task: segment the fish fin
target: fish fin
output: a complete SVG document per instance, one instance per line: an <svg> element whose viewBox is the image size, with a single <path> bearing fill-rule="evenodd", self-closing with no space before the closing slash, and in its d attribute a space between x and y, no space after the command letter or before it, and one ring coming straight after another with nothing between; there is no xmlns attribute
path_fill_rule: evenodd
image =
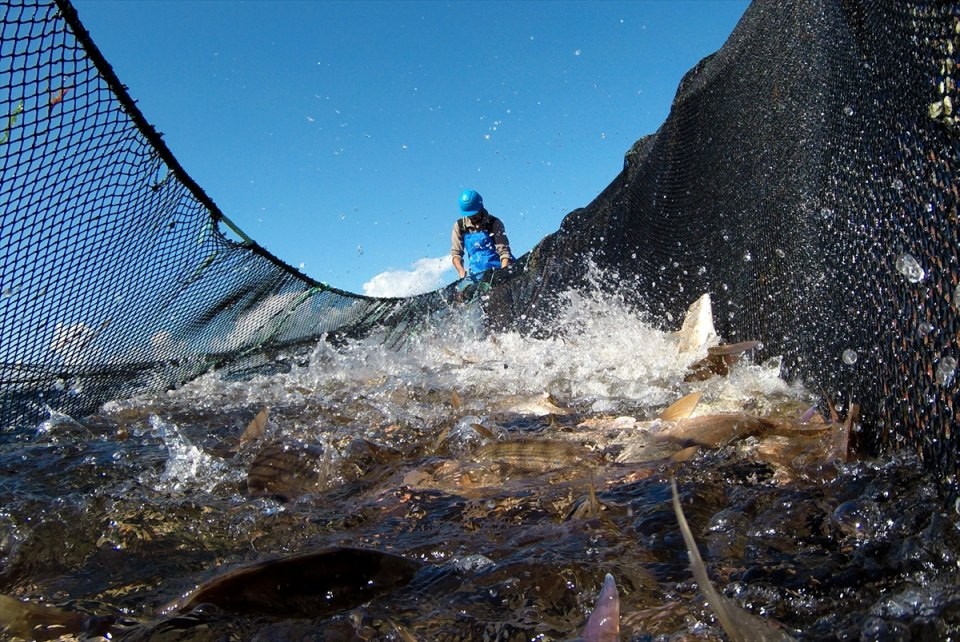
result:
<svg viewBox="0 0 960 642"><path fill-rule="evenodd" d="M248 425L242 434L239 441L240 445L262 438L265 434L266 426L269 416L269 407L263 407Z"/></svg>
<svg viewBox="0 0 960 642"><path fill-rule="evenodd" d="M683 353L691 353L699 351L707 344L716 340L716 332L713 325L712 304L709 294L704 294L688 308L681 328L678 333L679 341L679 350Z"/></svg>
<svg viewBox="0 0 960 642"><path fill-rule="evenodd" d="M682 419L689 418L696 407L702 395L699 391L687 395L672 404L659 415L659 418L665 421L675 421Z"/></svg>
<svg viewBox="0 0 960 642"><path fill-rule="evenodd" d="M473 430L483 437L489 439L496 439L497 435L493 431L479 423L471 423L470 425Z"/></svg>
<svg viewBox="0 0 960 642"><path fill-rule="evenodd" d="M670 456L670 461L679 462L689 461L698 454L701 448L698 444L681 449Z"/></svg>
<svg viewBox="0 0 960 642"><path fill-rule="evenodd" d="M615 642L619 640L619 628L620 612L619 597L615 580L611 573L607 573L595 607L588 620L583 631L582 638L585 642Z"/></svg>

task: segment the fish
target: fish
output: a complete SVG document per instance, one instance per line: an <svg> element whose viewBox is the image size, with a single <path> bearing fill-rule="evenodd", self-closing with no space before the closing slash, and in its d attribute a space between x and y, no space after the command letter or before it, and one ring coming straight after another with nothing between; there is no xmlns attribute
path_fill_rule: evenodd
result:
<svg viewBox="0 0 960 642"><path fill-rule="evenodd" d="M7 595L0 594L0 633L13 637L29 640L51 640L82 635L102 636L107 634L116 621L115 617L90 615L68 611L55 607L36 604Z"/></svg>
<svg viewBox="0 0 960 642"><path fill-rule="evenodd" d="M552 415L562 416L572 414L572 410L558 405L556 400L548 391L537 394L529 394L513 395L499 400L492 404L488 409L491 414L511 414L542 417Z"/></svg>
<svg viewBox="0 0 960 642"><path fill-rule="evenodd" d="M330 451L318 445L306 444L295 442L274 442L264 447L256 456L249 466L247 477L247 487L250 495L273 497L288 501L305 494L317 492L326 488L330 475Z"/></svg>
<svg viewBox="0 0 960 642"><path fill-rule="evenodd" d="M691 530L683 512L675 478L671 477L672 504L687 551L692 571L698 585L718 619L723 629L732 642L788 642L794 639L783 631L774 627L771 623L755 616L720 594L711 583Z"/></svg>
<svg viewBox="0 0 960 642"><path fill-rule="evenodd" d="M703 381L714 376L726 376L743 355L751 350L762 347L761 341L750 340L731 344L727 344L709 347L707 351L707 356L688 367L688 372L684 379L685 382Z"/></svg>
<svg viewBox="0 0 960 642"><path fill-rule="evenodd" d="M521 472L542 473L580 465L591 466L598 463L598 456L581 444L567 440L522 438L505 441L497 441L486 444L475 451L473 457L474 461L486 464L493 463L503 465Z"/></svg>
<svg viewBox="0 0 960 642"><path fill-rule="evenodd" d="M581 641L586 642L619 642L620 611L619 596L615 580L612 574L607 573L599 596L595 606L583 630Z"/></svg>
<svg viewBox="0 0 960 642"><path fill-rule="evenodd" d="M225 572L202 584L182 598L167 605L162 609L162 613L187 612L202 604L212 604L228 612L243 614L258 614L274 617L292 617L311 618L327 616L357 607L407 584L424 564L414 559L370 549L347 547L334 547L312 552L267 560Z"/></svg>
<svg viewBox="0 0 960 642"><path fill-rule="evenodd" d="M742 412L735 412L689 417L664 425L656 435L658 439L666 439L683 444L684 446L695 445L715 449L744 438L768 433L777 427L777 422L761 416Z"/></svg>

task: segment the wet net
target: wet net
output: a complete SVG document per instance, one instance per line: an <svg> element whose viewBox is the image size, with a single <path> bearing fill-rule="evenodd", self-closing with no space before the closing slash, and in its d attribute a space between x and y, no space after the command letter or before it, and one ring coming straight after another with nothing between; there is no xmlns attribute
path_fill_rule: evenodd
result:
<svg viewBox="0 0 960 642"><path fill-rule="evenodd" d="M861 449L877 453L909 445L950 483L957 465L958 347L958 164L960 160L960 122L956 118L958 61L960 57L960 2L852 1L808 0L804 2L753 2L722 49L689 72L679 86L669 118L654 135L642 139L626 154L624 170L592 204L567 216L560 229L526 257L540 296L531 298L533 280L493 292L502 317L523 314L534 332L539 321L529 304L549 310L548 293L585 277L584 256L615 275L612 286L660 322L671 323L704 291L712 295L716 330L726 341L761 340L760 358L782 357L783 376L800 379L842 408L852 401L862 406Z"/></svg>
<svg viewBox="0 0 960 642"><path fill-rule="evenodd" d="M721 50L690 71L681 83L668 120L627 152L623 171L591 204L568 215L559 229L499 277L482 301L491 325L542 333L562 291L578 284L608 288L666 327L675 327L689 304L705 291L712 295L716 328L725 340L759 339L765 344L760 357L782 357L784 377L801 379L837 403L861 403L866 449L874 451L909 445L950 480L956 468L955 419L958 325L957 204L958 125L954 112L960 29L960 5L955 2L807 0L789 3L756 1ZM4 206L0 228L0 388L0 419L10 428L52 409L72 414L91 412L107 399L175 386L213 368L238 375L283 367L311 342L377 333L393 344L450 309L452 288L408 299L372 299L331 288L282 263L239 231L181 168L98 52L67 1L12 0L3 4L0 47L0 197ZM606 278L591 283L587 264L598 266Z"/></svg>
<svg viewBox="0 0 960 642"><path fill-rule="evenodd" d="M411 322L407 311L431 309L432 296L418 307L398 300L368 298L326 287L278 260L238 230L182 169L96 49L69 4L13 0L0 6L0 128L0 196L3 206L0 234L0 338L0 379L3 426L17 425L51 409L72 414L90 412L107 399L176 385L213 368L244 370L281 366L285 350L319 338L365 333L379 324L401 329Z"/></svg>

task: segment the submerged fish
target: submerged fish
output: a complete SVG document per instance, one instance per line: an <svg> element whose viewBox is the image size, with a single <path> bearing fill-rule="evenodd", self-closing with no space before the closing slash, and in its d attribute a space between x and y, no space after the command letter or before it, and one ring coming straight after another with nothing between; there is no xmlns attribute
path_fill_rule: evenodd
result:
<svg viewBox="0 0 960 642"><path fill-rule="evenodd" d="M25 640L55 640L66 636L87 635L105 635L114 623L116 618L103 616L94 616L62 610L58 608L36 604L5 595L0 595L0 633Z"/></svg>
<svg viewBox="0 0 960 642"><path fill-rule="evenodd" d="M478 463L490 463L504 465L521 472L542 473L580 465L592 466L599 462L597 455L579 443L565 440L524 438L506 441L498 441L486 444L475 451L473 458Z"/></svg>
<svg viewBox="0 0 960 642"><path fill-rule="evenodd" d="M257 455L249 467L247 478L248 492L253 496L277 497L288 501L306 493L317 492L326 488L330 474L329 450L316 445L293 443L275 442L264 447Z"/></svg>
<svg viewBox="0 0 960 642"><path fill-rule="evenodd" d="M560 416L570 414L574 411L558 405L555 398L548 392L537 394L525 394L508 396L496 401L487 408L493 414L510 414L542 417L552 415Z"/></svg>
<svg viewBox="0 0 960 642"><path fill-rule="evenodd" d="M333 614L359 606L408 583L424 564L415 560L374 550L339 547L259 563L227 572L203 584L183 598L165 608L165 612L190 610L201 604L213 604L226 611L244 614L262 614L274 617L319 617Z"/></svg>

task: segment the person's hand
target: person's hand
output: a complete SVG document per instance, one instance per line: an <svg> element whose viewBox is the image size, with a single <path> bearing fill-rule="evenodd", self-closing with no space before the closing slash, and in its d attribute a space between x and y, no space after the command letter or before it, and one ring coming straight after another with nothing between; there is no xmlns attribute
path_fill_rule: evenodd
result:
<svg viewBox="0 0 960 642"><path fill-rule="evenodd" d="M505 268L509 266L510 264L510 260L506 258L502 258L501 261L501 268Z"/></svg>
<svg viewBox="0 0 960 642"><path fill-rule="evenodd" d="M457 269L460 280L461 279L465 278L466 274L466 271L463 269Z"/></svg>

